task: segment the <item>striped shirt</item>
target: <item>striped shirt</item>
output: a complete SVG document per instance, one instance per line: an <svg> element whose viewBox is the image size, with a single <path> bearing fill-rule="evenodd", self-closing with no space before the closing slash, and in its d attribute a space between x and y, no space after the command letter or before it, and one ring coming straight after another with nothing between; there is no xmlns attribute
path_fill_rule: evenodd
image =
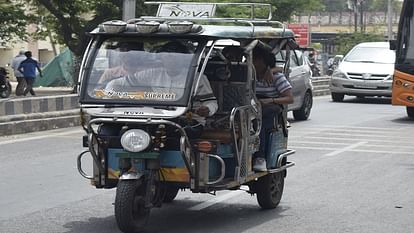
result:
<svg viewBox="0 0 414 233"><path fill-rule="evenodd" d="M265 82L260 81L256 79L256 96L259 98L275 98L279 97L281 93L292 88L291 84L290 84L283 73L275 73L273 76L273 82L269 85Z"/></svg>

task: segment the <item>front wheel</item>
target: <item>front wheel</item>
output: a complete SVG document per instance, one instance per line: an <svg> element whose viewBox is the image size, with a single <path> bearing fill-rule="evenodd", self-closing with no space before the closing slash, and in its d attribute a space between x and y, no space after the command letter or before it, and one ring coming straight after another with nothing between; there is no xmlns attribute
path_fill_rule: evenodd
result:
<svg viewBox="0 0 414 233"><path fill-rule="evenodd" d="M335 102L342 102L344 99L344 94L338 93L331 93L332 100Z"/></svg>
<svg viewBox="0 0 414 233"><path fill-rule="evenodd" d="M409 117L413 119L414 119L414 107L408 107L407 105L406 109L408 117Z"/></svg>
<svg viewBox="0 0 414 233"><path fill-rule="evenodd" d="M257 200L261 208L266 209L272 209L277 207L282 197L284 186L284 174L285 173L281 172L276 173L268 174L258 179L256 185Z"/></svg>
<svg viewBox="0 0 414 233"><path fill-rule="evenodd" d="M115 202L115 215L118 226L121 231L130 233L142 231L146 224L149 218L150 208L145 207L145 189L142 180L119 180L117 186Z"/></svg>
<svg viewBox="0 0 414 233"><path fill-rule="evenodd" d="M301 108L293 111L293 115L295 120L307 120L309 117L313 103L312 95L310 92L306 92Z"/></svg>

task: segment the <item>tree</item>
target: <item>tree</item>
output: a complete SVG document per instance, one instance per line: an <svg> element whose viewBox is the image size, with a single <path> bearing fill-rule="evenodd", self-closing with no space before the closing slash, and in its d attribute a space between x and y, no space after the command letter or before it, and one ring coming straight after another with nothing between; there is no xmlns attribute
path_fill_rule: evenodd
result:
<svg viewBox="0 0 414 233"><path fill-rule="evenodd" d="M356 45L363 42L368 42L383 41L384 37L380 34L370 33L355 32L351 34L342 33L338 34L335 39L336 49L336 53L339 54L346 54Z"/></svg>
<svg viewBox="0 0 414 233"><path fill-rule="evenodd" d="M24 5L22 1L1 0L0 5L0 45L5 45L6 43L10 43L16 40L16 38L23 40L27 40L26 28L27 24L26 21L30 18L24 14Z"/></svg>

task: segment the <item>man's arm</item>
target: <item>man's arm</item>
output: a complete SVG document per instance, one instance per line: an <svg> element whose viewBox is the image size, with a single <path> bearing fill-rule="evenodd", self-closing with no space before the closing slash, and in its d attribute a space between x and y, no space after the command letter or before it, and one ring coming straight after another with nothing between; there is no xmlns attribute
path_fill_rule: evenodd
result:
<svg viewBox="0 0 414 233"><path fill-rule="evenodd" d="M22 65L23 63L24 62L20 63L19 67L17 69L19 72L23 74L23 66Z"/></svg>

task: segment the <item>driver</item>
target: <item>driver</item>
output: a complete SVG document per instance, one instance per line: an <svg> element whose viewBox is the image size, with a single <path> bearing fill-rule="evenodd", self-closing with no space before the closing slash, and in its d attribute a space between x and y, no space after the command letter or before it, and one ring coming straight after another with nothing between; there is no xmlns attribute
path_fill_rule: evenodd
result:
<svg viewBox="0 0 414 233"><path fill-rule="evenodd" d="M119 47L119 51L118 52L121 65L113 67L106 70L104 72L100 78L98 84L105 84L111 81L111 80L130 75L132 75L136 72L143 67L142 60L144 60L142 54L139 55L139 53L143 53L144 51L143 43L139 42L120 42Z"/></svg>

